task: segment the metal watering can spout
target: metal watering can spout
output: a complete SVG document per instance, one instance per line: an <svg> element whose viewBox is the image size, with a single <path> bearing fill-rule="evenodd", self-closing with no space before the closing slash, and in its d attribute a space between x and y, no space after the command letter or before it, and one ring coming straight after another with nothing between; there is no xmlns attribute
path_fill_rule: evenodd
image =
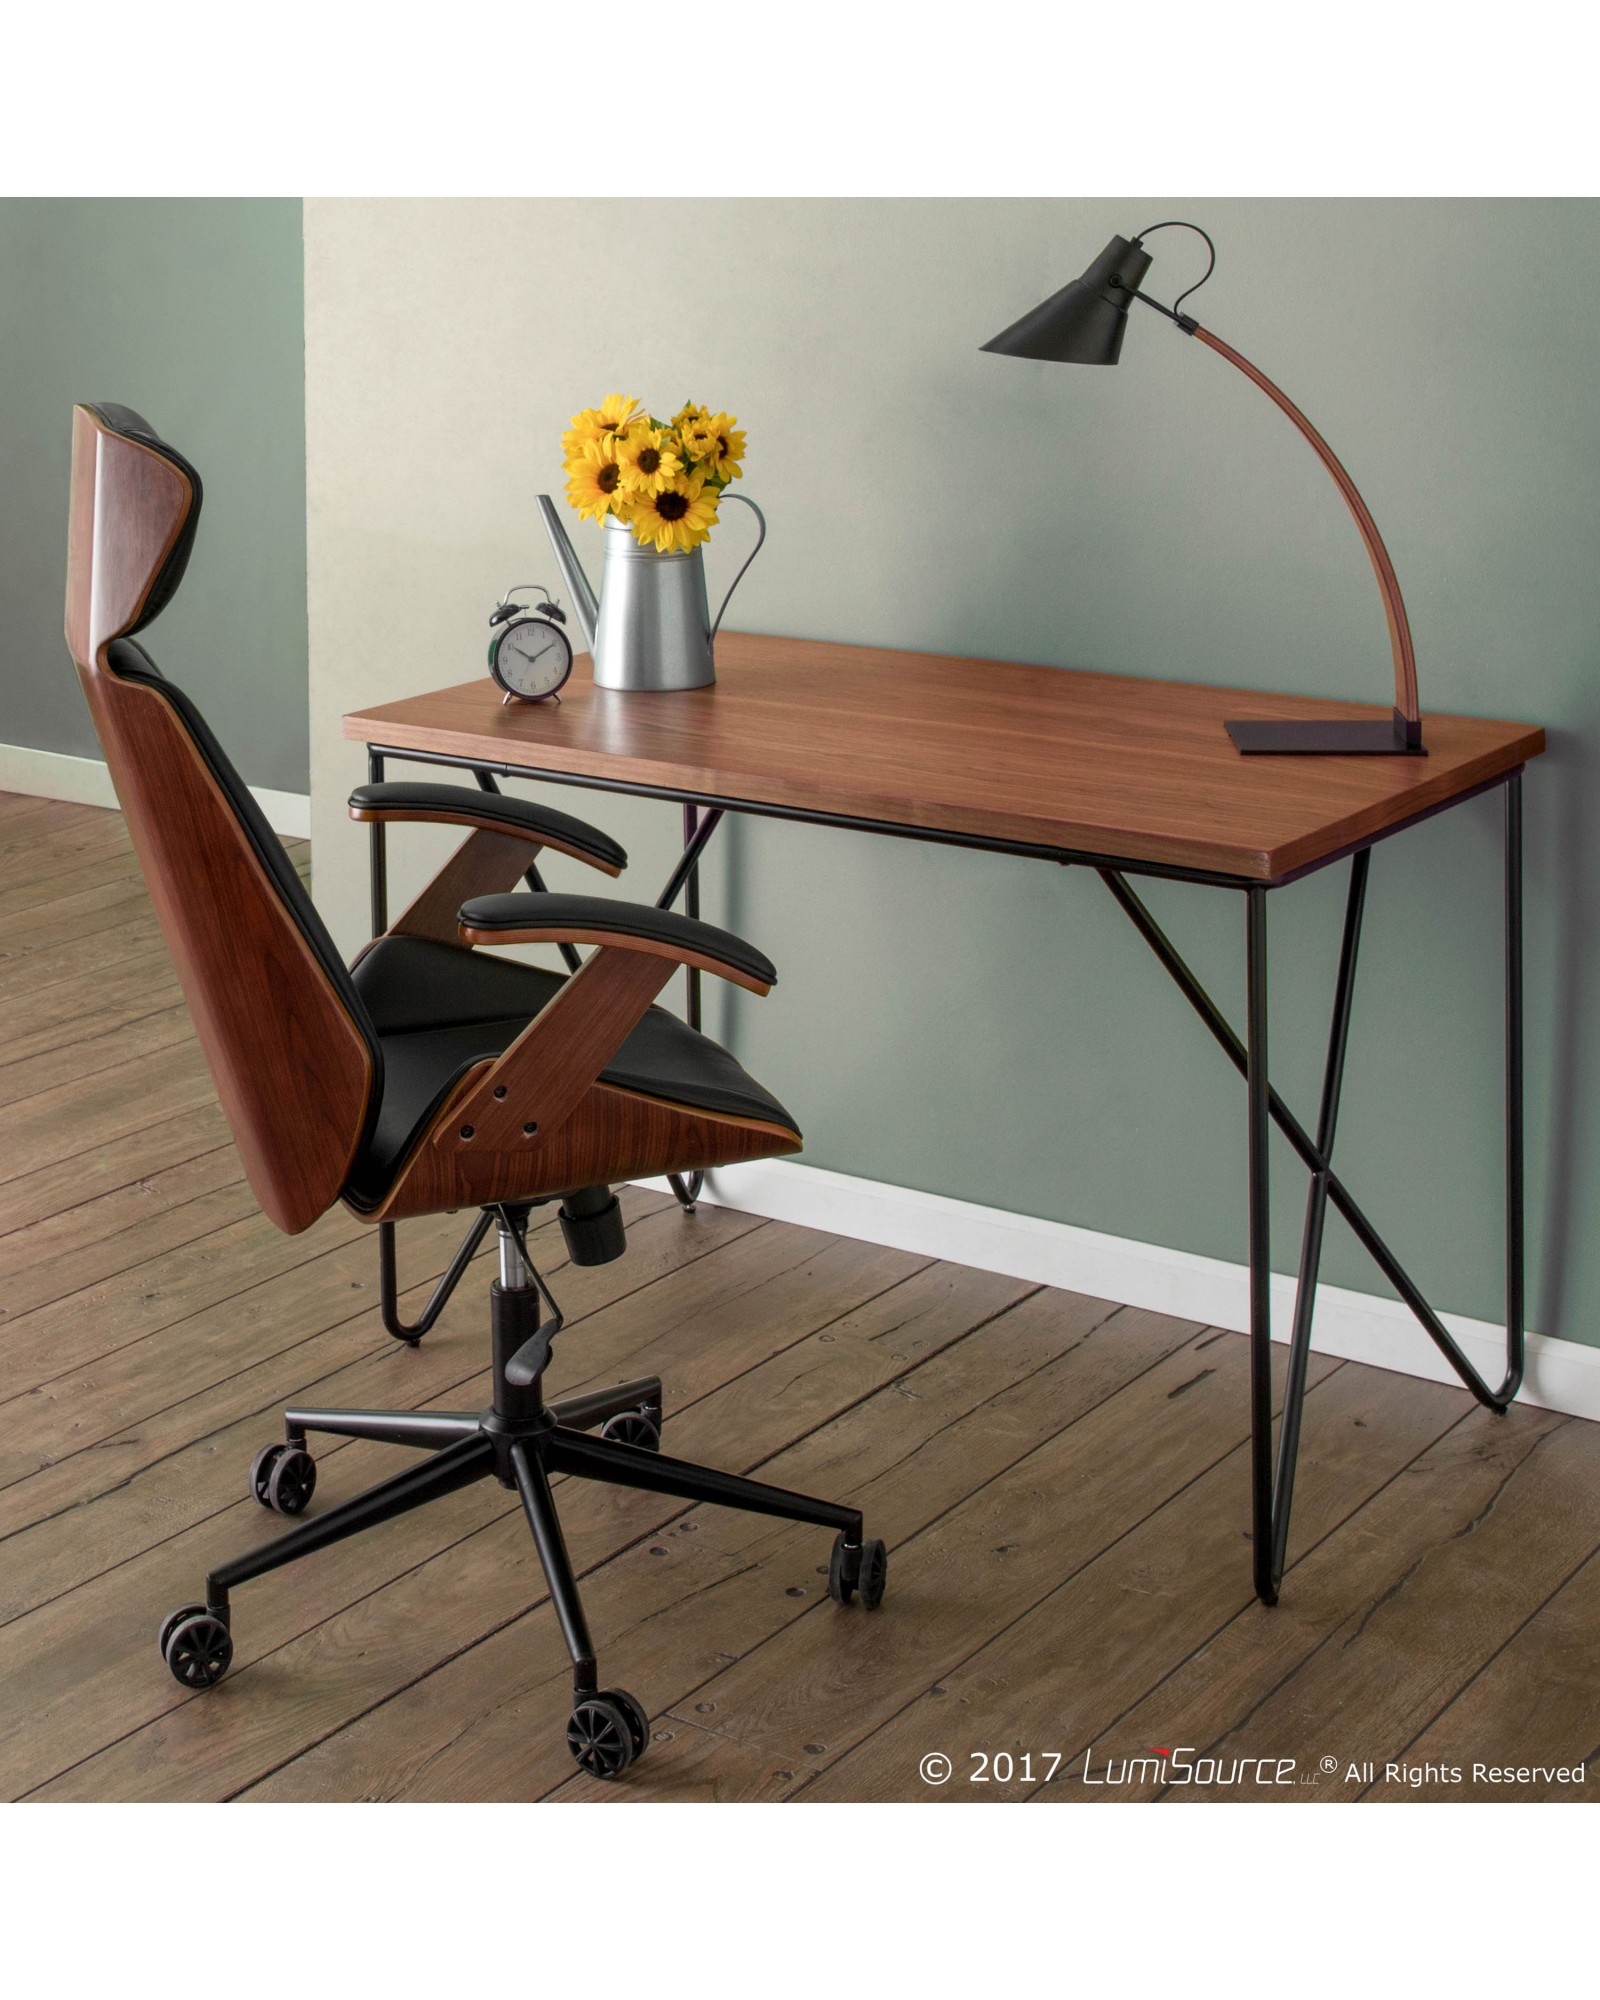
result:
<svg viewBox="0 0 1600 2000"><path fill-rule="evenodd" d="M571 544L551 496L541 493L537 498L537 505L568 595L573 617L583 642L583 649L593 654L598 616L598 602L576 553Z"/></svg>

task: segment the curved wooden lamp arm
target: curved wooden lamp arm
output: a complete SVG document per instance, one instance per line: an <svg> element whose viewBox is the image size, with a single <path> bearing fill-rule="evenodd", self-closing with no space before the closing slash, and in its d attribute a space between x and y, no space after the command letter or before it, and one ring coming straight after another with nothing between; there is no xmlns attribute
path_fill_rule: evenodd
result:
<svg viewBox="0 0 1600 2000"><path fill-rule="evenodd" d="M1357 525L1377 577L1392 643L1395 679L1395 708L1411 726L1421 724L1413 643L1397 576L1373 517L1340 460L1297 406L1266 376L1228 344L1202 326L1180 321L1185 330L1237 367L1278 405L1305 437L1332 476Z"/></svg>

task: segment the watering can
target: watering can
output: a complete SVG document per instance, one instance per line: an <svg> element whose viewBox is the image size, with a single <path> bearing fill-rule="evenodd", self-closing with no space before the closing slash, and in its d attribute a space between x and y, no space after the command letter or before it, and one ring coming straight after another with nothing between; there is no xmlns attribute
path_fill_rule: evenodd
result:
<svg viewBox="0 0 1600 2000"><path fill-rule="evenodd" d="M685 690L709 685L715 680L713 643L730 599L765 540L766 524L760 508L740 494L724 494L750 507L760 527L756 544L735 577L714 620L710 616L701 545L687 552L662 553L637 541L630 527L611 516L604 522L604 563L598 603L550 495L540 494L537 502L581 637L592 656L595 686L632 692Z"/></svg>

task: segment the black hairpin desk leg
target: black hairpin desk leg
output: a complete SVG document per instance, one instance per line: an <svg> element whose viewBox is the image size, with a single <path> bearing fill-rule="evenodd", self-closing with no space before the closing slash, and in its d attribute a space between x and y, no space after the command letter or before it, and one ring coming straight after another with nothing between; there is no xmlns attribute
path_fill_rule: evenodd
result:
<svg viewBox="0 0 1600 2000"><path fill-rule="evenodd" d="M1276 1602L1276 1589L1270 1576L1273 1503L1272 1440L1271 1277L1268 1038L1268 993L1266 890L1253 886L1247 893L1247 1054L1250 1382L1253 1570L1256 1593L1267 1603Z"/></svg>
<svg viewBox="0 0 1600 2000"><path fill-rule="evenodd" d="M1353 1003L1356 968L1371 852L1364 849L1353 858L1316 1137L1316 1149L1324 1164L1313 1171L1308 1191L1278 1448L1276 1482L1272 1495L1271 1560L1267 1579L1274 1602L1284 1567L1315 1302L1337 1121ZM1263 1571L1258 1557L1256 1571L1258 1592L1262 1585Z"/></svg>
<svg viewBox="0 0 1600 2000"><path fill-rule="evenodd" d="M400 1316L400 1287L397 1265L396 1225L391 1221L378 1224L380 1274L380 1314L386 1331L393 1337L415 1347L434 1324L475 1255L493 1217L487 1208L475 1217L425 1307L414 1322L406 1323Z"/></svg>
<svg viewBox="0 0 1600 2000"><path fill-rule="evenodd" d="M369 821L369 869L370 931L373 938L381 937L387 930L387 881L386 824L377 818ZM375 784L384 782L385 758L381 751L368 747L368 783Z"/></svg>
<svg viewBox="0 0 1600 2000"><path fill-rule="evenodd" d="M1275 1478L1272 1445L1273 1377L1271 1347L1270 1135L1271 1101L1268 1061L1268 977L1266 889L1247 891L1247 1056L1252 1454L1252 1534L1254 1587L1263 1604L1276 1603L1283 1571L1297 1459L1334 1141L1352 1009L1356 964L1371 852L1365 849L1353 857L1315 1146L1317 1159L1308 1195L1283 1401Z"/></svg>
<svg viewBox="0 0 1600 2000"><path fill-rule="evenodd" d="M685 898L685 915L698 919L700 907L698 865L701 854L723 816L721 809L707 808L704 814L692 802L682 805L684 852L657 901L657 908L670 908L681 891ZM697 1171L690 1176L668 1175L669 1184L683 1211L692 1213L704 1184L704 1174ZM686 970L686 1023L698 1032L701 1025L701 972L690 966Z"/></svg>
<svg viewBox="0 0 1600 2000"><path fill-rule="evenodd" d="M1505 1117L1507 1372L1494 1401L1502 1413L1521 1388L1525 1365L1525 1248L1523 954L1522 879L1523 875L1522 774L1520 768L1505 783L1504 969L1505 973Z"/></svg>
<svg viewBox="0 0 1600 2000"><path fill-rule="evenodd" d="M1263 1604L1276 1603L1284 1571L1326 1208L1337 1210L1468 1389L1486 1407L1502 1415L1521 1387L1524 1367L1524 1210L1521 773L1505 780L1505 962L1506 1368L1500 1384L1491 1387L1460 1348L1331 1165L1352 1013L1356 967L1370 863L1370 849L1353 856L1316 1136L1307 1132L1271 1085L1268 1060L1267 888L1255 885L1246 890L1247 1021L1242 1041L1124 878L1113 869L1098 872L1247 1083L1252 1535L1254 1586ZM1269 1137L1275 1123L1311 1173L1276 1455L1272 1439L1271 1275Z"/></svg>

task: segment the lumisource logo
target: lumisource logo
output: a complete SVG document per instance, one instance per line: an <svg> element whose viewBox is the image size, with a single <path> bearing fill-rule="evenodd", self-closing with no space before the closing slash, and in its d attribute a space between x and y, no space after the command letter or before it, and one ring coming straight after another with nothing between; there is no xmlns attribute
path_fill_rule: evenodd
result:
<svg viewBox="0 0 1600 2000"><path fill-rule="evenodd" d="M1249 1790L1291 1785L1296 1782L1297 1760L1293 1757L1196 1756L1195 1746L1149 1746L1142 1752L1119 1757L1105 1756L1096 1765L1093 1745L1085 1752L1080 1781L1087 1787L1106 1788L1154 1786L1171 1787L1187 1786Z"/></svg>

